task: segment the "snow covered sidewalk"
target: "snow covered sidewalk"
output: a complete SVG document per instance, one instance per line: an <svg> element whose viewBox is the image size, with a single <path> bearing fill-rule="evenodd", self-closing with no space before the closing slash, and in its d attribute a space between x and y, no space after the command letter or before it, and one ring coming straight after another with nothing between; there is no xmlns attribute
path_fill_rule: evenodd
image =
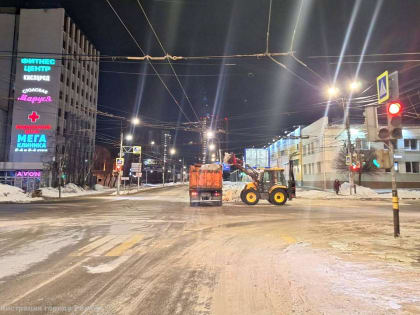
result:
<svg viewBox="0 0 420 315"><path fill-rule="evenodd" d="M356 194L350 195L350 185L346 182L341 185L340 191L338 195L332 191L327 191L308 189L297 188L297 198L312 199L388 199L392 198L392 192L380 193L370 188L356 185ZM420 190L404 189L398 189L398 194L401 199L420 199Z"/></svg>

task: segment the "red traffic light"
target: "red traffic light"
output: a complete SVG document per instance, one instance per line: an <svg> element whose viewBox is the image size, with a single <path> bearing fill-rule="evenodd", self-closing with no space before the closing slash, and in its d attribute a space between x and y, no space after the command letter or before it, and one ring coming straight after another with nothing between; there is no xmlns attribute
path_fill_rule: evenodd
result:
<svg viewBox="0 0 420 315"><path fill-rule="evenodd" d="M402 104L400 102L396 101L389 103L387 109L388 114L393 115L393 116L401 114L402 110Z"/></svg>

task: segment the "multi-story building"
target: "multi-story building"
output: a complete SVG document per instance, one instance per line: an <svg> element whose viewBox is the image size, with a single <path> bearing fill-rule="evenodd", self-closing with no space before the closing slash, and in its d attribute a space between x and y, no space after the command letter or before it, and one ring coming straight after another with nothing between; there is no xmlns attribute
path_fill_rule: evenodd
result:
<svg viewBox="0 0 420 315"><path fill-rule="evenodd" d="M66 14L64 9L25 9L15 10L11 9L0 11L0 51L8 51L0 60L5 69L0 88L3 95L8 95L7 101L0 101L0 118L1 122L0 137L0 163L0 175L3 179L18 185L24 184L30 188L40 185L50 185L56 183L58 173L67 181L81 184L86 182L93 160L95 142L99 60L99 53L82 32Z"/></svg>
<svg viewBox="0 0 420 315"><path fill-rule="evenodd" d="M271 167L275 166L288 168L289 160L293 160L295 175L298 185L322 188L331 188L335 179L342 181L348 181L348 171L339 168L338 162L340 155L346 154L345 146L347 142L347 132L343 124L329 124L328 117L324 117L305 127L300 127L282 139L275 142L268 148L270 157L269 162ZM420 126L404 126L403 131L403 139L398 140L394 155L395 163L394 167L397 173L398 187L407 188L420 188ZM366 138L366 130L364 125L354 124L350 126L351 141L354 147L354 151L367 152L371 149L387 149L382 142L368 142ZM391 181L391 175L389 170L380 169L374 172L362 174L362 185L374 188L389 188ZM357 173L355 176L357 184Z"/></svg>

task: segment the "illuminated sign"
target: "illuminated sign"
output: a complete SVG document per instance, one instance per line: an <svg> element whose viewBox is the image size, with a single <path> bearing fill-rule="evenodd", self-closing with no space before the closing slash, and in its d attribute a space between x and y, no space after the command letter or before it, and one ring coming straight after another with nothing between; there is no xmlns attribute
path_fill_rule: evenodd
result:
<svg viewBox="0 0 420 315"><path fill-rule="evenodd" d="M41 66L25 65L23 69L26 72L47 72L51 70L51 66Z"/></svg>
<svg viewBox="0 0 420 315"><path fill-rule="evenodd" d="M18 98L16 98L20 101L29 102L33 104L36 103L40 104L41 103L48 103L52 102L52 98L49 96L41 96L43 97L35 96L28 96L27 94L23 94Z"/></svg>
<svg viewBox="0 0 420 315"><path fill-rule="evenodd" d="M55 59L41 58L43 59L33 58L22 58L21 61L22 64L33 64L50 65L55 65L56 63Z"/></svg>
<svg viewBox="0 0 420 315"><path fill-rule="evenodd" d="M28 114L28 119L33 123L34 123L41 117L36 113L38 112L32 111L32 112L29 116Z"/></svg>
<svg viewBox="0 0 420 315"><path fill-rule="evenodd" d="M31 92L37 93L48 94L48 90L40 88L29 88L22 90L23 95L24 94L29 93L33 93Z"/></svg>
<svg viewBox="0 0 420 315"><path fill-rule="evenodd" d="M50 80L50 75L23 75L23 80L28 81L45 81L49 82Z"/></svg>
<svg viewBox="0 0 420 315"><path fill-rule="evenodd" d="M51 125L17 125L14 127L18 130L22 130L25 134L37 134L41 131L39 130L51 130Z"/></svg>
<svg viewBox="0 0 420 315"><path fill-rule="evenodd" d="M41 171L35 170L29 170L27 171L25 170L15 171L15 177L41 177Z"/></svg>
<svg viewBox="0 0 420 315"><path fill-rule="evenodd" d="M15 151L34 152L40 152L47 151L47 138L45 134L18 134L17 137L17 142Z"/></svg>

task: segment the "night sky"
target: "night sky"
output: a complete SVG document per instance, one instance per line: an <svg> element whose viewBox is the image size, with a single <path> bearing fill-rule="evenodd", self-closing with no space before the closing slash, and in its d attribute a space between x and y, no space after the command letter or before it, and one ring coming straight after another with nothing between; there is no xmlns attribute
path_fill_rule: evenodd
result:
<svg viewBox="0 0 420 315"><path fill-rule="evenodd" d="M274 136L295 125L310 123L324 115L326 104L316 104L325 101L324 89L334 79L338 58L309 58L313 56L339 55L346 43L345 54L360 54L365 46L365 54L420 52L420 1L400 0L370 1L330 0L305 0L294 41L294 54L322 77L316 76L290 56L276 57L301 78L295 76L267 58L214 59L172 62L176 71L196 111L201 115L207 105L222 117L229 116L231 148L238 149L254 145L261 146ZM180 56L201 56L259 53L265 52L269 0L150 0L141 2L168 54ZM139 116L148 121L184 122L188 119L181 115L176 105L157 77L153 75L153 71L147 62L119 62L108 59L101 63L98 106L101 110L129 117L139 111ZM41 7L63 7L104 56L140 56L141 53L105 0L57 1L3 1L0 6ZM292 35L301 2L296 0L273 0L269 48L269 52L286 52L290 50ZM162 52L136 0L109 0L143 49L148 55L163 56ZM363 63L358 74L365 88L374 83L376 76L386 70L401 72L400 81L413 92L420 87L418 62ZM191 121L196 119L168 65L155 61L156 67ZM337 79L338 84L346 84L355 75L358 64L341 64ZM177 145L184 154L191 155L199 149L182 145L197 137L190 133L181 132L177 138ZM376 56L365 57L363 61L418 60L420 55ZM100 120L97 133L118 136L117 124ZM347 39L345 38L353 14L354 18L353 28ZM374 86L363 95L374 95L376 91ZM359 62L359 56L342 60ZM368 30L372 23L372 32L368 39Z"/></svg>

